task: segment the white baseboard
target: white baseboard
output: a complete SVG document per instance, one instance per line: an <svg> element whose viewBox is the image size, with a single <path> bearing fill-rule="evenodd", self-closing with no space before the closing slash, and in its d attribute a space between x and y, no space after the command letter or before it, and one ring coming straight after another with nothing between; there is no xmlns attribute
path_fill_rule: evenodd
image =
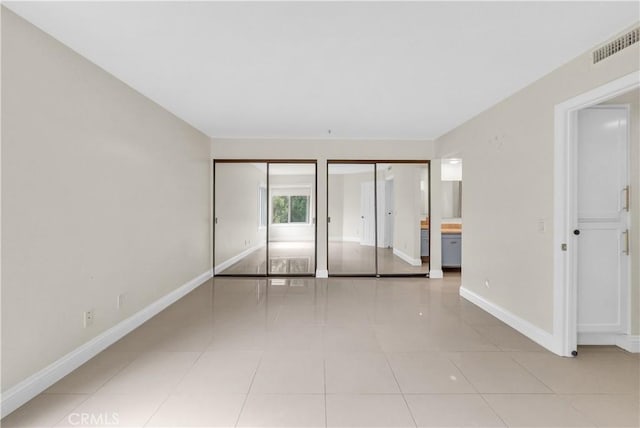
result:
<svg viewBox="0 0 640 428"><path fill-rule="evenodd" d="M59 359L43 369L35 373L3 393L0 404L0 418L3 418L48 388L62 378L70 373L133 330L172 304L212 277L212 269L194 278L168 294L152 303L138 312L105 331Z"/></svg>
<svg viewBox="0 0 640 428"><path fill-rule="evenodd" d="M412 266L421 266L422 262L420 258L416 259L411 257L402 251L396 248L393 248L393 254L400 258Z"/></svg>
<svg viewBox="0 0 640 428"><path fill-rule="evenodd" d="M323 270L318 269L316 272L316 278L328 278L328 270L325 269Z"/></svg>
<svg viewBox="0 0 640 428"><path fill-rule="evenodd" d="M634 353L640 353L640 335L618 335L616 345L617 346L629 352Z"/></svg>
<svg viewBox="0 0 640 428"><path fill-rule="evenodd" d="M462 286L460 289L460 296L464 298L502 321L540 345L552 352L556 353L554 338L552 334L538 327L514 314L506 309L495 304L487 300L483 297L469 290Z"/></svg>
<svg viewBox="0 0 640 428"><path fill-rule="evenodd" d="M443 270L441 269L433 269L429 271L429 278L434 279L438 279L443 278Z"/></svg>
<svg viewBox="0 0 640 428"><path fill-rule="evenodd" d="M632 335L613 333L578 333L578 339L577 343L580 345L615 345L629 352L636 353L640 353L640 335Z"/></svg>
<svg viewBox="0 0 640 428"><path fill-rule="evenodd" d="M240 253L234 256L215 266L214 275L221 272L250 254L259 249L265 246L265 242L258 244L248 248Z"/></svg>

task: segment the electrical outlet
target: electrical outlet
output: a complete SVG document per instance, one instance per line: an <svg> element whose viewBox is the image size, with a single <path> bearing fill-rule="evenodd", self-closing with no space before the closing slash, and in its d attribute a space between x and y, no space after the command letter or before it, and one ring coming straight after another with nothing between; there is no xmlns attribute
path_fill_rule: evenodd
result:
<svg viewBox="0 0 640 428"><path fill-rule="evenodd" d="M90 311L85 311L83 314L83 322L84 328L86 328L91 325L93 324L94 318L94 311L92 310L88 310Z"/></svg>

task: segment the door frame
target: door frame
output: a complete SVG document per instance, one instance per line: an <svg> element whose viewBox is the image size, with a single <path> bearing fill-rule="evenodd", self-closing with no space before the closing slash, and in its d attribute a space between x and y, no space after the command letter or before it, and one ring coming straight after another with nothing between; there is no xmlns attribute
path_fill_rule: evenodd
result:
<svg viewBox="0 0 640 428"><path fill-rule="evenodd" d="M640 87L640 71L636 71L555 105L554 114L554 231L553 242L554 246L553 257L554 261L553 286L553 340L551 344L551 350L560 356L577 356L577 264L576 237L571 232L577 225L577 114L579 110L590 107Z"/></svg>
<svg viewBox="0 0 640 428"><path fill-rule="evenodd" d="M429 216L431 218L432 207L431 202L431 161L422 159L410 160L403 160L369 159L371 160L359 159L354 160L346 159L328 159L326 163L326 210L327 214L326 233L326 264L329 277L412 277L429 278L429 272L423 273L403 273L379 274L378 257L378 219L377 164L426 164L429 172L428 189L428 196L427 200ZM374 166L374 229L375 239L374 243L375 265L375 273L371 274L367 273L363 274L357 273L344 273L332 274L329 270L329 193L329 166L332 164L369 164ZM428 244L430 247L431 241L431 234L429 234L429 240Z"/></svg>
<svg viewBox="0 0 640 428"><path fill-rule="evenodd" d="M317 268L318 248L318 228L317 223L318 203L318 172L317 159L212 159L213 168L212 173L213 178L212 193L212 268L213 276L226 277L258 277L262 278L267 277L315 277ZM228 274L220 273L216 274L215 269L215 240L216 218L215 204L216 174L216 163L264 163L266 166L266 191L267 195L266 202L267 214L266 237L266 265L264 274ZM315 172L314 175L314 195L315 195L313 216L314 230L314 262L313 271L309 273L301 273L269 274L269 235L270 227L269 223L270 213L270 205L269 164L313 164Z"/></svg>

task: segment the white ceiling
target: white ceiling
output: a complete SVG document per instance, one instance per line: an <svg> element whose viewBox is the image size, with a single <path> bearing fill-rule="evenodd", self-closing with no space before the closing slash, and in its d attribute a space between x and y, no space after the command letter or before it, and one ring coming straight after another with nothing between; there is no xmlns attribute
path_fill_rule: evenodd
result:
<svg viewBox="0 0 640 428"><path fill-rule="evenodd" d="M509 2L484 3L453 2L317 2L181 2L4 2L6 6L211 137L292 138L433 139L451 129L639 20L639 2L591 2L535 3Z"/></svg>

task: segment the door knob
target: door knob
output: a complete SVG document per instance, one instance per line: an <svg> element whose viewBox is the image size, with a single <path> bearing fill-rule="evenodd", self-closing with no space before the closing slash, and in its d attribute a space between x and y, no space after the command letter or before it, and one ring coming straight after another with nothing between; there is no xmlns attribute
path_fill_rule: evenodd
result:
<svg viewBox="0 0 640 428"><path fill-rule="evenodd" d="M574 235L578 236L576 235L580 235L580 230L576 229L573 231Z"/></svg>

